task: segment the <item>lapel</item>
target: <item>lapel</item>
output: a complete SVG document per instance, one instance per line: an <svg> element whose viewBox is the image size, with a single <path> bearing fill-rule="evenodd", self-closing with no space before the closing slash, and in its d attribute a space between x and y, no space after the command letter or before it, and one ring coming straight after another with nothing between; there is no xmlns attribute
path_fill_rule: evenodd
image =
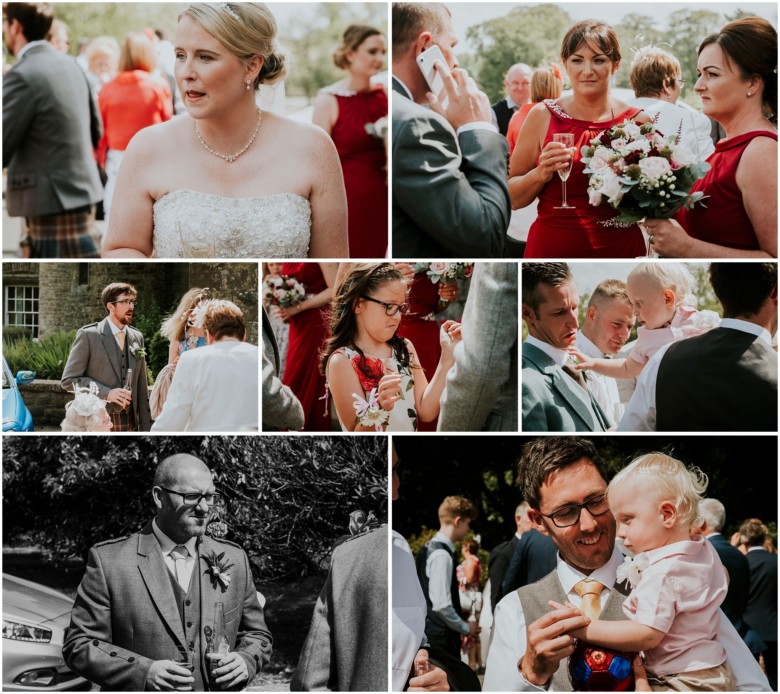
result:
<svg viewBox="0 0 780 694"><path fill-rule="evenodd" d="M117 341L112 332L108 316L98 324L99 331L102 337L102 343L107 357L116 374L117 382L122 383L121 364L119 354Z"/></svg>
<svg viewBox="0 0 780 694"><path fill-rule="evenodd" d="M587 406L574 390L579 387L549 356L534 346L523 343L523 356L540 372L550 378L552 387L566 402L571 413L579 417L588 429L593 430L597 422L594 421L594 416Z"/></svg>
<svg viewBox="0 0 780 694"><path fill-rule="evenodd" d="M134 375L137 374L136 367L136 359L131 348L135 349L140 346L140 343L137 332L129 326L126 326L125 330L126 334L126 346L128 358L128 368L134 369Z"/></svg>
<svg viewBox="0 0 780 694"><path fill-rule="evenodd" d="M162 556L159 544L154 535L150 521L138 536L138 567L149 594L159 614L168 628L176 637L182 647L186 647L186 640L179 612L176 605L176 599L168 576L169 572Z"/></svg>
<svg viewBox="0 0 780 694"><path fill-rule="evenodd" d="M396 77L392 76L392 91L408 99L409 97L409 93Z"/></svg>

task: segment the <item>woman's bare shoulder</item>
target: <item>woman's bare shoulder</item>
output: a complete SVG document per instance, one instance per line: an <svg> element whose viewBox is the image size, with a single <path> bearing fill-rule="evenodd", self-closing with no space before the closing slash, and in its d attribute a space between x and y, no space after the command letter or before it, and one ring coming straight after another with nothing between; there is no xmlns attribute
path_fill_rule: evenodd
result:
<svg viewBox="0 0 780 694"><path fill-rule="evenodd" d="M275 137L282 138L286 145L308 150L314 147L332 146L332 140L325 131L321 128L306 122L302 122L270 112L265 112L263 118Z"/></svg>
<svg viewBox="0 0 780 694"><path fill-rule="evenodd" d="M128 153L159 154L179 146L187 129L192 127L192 120L188 115L182 114L168 121L144 128L135 135L130 142L127 149Z"/></svg>

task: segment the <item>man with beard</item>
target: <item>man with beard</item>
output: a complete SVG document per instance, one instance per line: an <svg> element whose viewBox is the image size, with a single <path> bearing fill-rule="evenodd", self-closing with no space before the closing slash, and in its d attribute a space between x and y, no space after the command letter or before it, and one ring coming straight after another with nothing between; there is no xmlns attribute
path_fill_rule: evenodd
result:
<svg viewBox="0 0 780 694"><path fill-rule="evenodd" d="M518 465L517 487L530 506L528 517L538 531L550 537L558 548L557 568L543 579L507 595L494 610L494 626L483 687L483 691L572 691L567 660L574 650L574 638L568 634L590 622L579 609L590 609L601 621L627 619L621 606L629 589L616 580L616 572L624 557L615 546L616 524L607 501L607 475L605 466L593 442L575 437L546 437L533 440L524 446ZM771 691L769 684L756 662L725 615L719 611L719 638L740 691ZM574 605L551 610L549 601Z"/></svg>
<svg viewBox="0 0 780 694"><path fill-rule="evenodd" d="M63 654L70 669L106 690L131 691L185 689L199 691L245 687L271 658L271 636L265 624L246 553L236 544L204 536L213 506L220 501L210 471L201 460L187 454L177 454L164 459L156 469L152 493L157 515L138 533L92 546L64 639ZM207 652L217 652L217 605L222 605L228 653L220 658L206 656Z"/></svg>
<svg viewBox="0 0 780 694"><path fill-rule="evenodd" d="M102 290L101 301L109 314L103 320L83 327L78 331L62 375L61 384L64 390L73 391L74 387L89 388L91 383L97 384L99 397L107 401L107 410L111 418L113 431L149 431L151 427L144 345L142 333L131 326L135 306L137 302L137 290L127 283L111 283Z"/></svg>

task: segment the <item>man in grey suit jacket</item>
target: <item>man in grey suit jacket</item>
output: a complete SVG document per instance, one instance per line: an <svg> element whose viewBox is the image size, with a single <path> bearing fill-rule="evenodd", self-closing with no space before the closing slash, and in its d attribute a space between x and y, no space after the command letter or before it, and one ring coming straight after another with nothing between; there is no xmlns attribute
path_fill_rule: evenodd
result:
<svg viewBox="0 0 780 694"><path fill-rule="evenodd" d="M398 258L502 258L511 209L507 180L508 144L493 125L490 104L485 94L477 90L464 71L456 69L458 64L453 48L456 42L449 11L443 4L393 3L392 12L393 39L393 91L392 107L393 149L393 255ZM448 94L446 109L434 98L429 109L424 106L429 88L416 61L417 55L435 45L439 46L453 76L442 74Z"/></svg>
<svg viewBox="0 0 780 694"><path fill-rule="evenodd" d="M107 401L107 410L111 418L114 431L150 431L151 423L143 335L131 326L137 295L135 287L125 283L112 283L103 289L101 300L109 315L101 321L82 327L77 333L62 375L61 384L63 389L72 391L75 387L88 388L91 381L97 384L99 397Z"/></svg>
<svg viewBox="0 0 780 694"><path fill-rule="evenodd" d="M386 692L388 688L387 669L387 597L388 574L387 553L388 531L385 525L354 535L334 550L327 579L316 604L311 624L291 686L291 691L337 691L341 692L378 691Z"/></svg>
<svg viewBox="0 0 780 694"><path fill-rule="evenodd" d="M157 467L152 492L157 514L138 534L97 544L90 550L86 572L80 584L63 645L63 654L70 669L106 690L131 691L185 689L195 690L244 688L270 659L272 641L259 604L247 556L237 544L205 537L212 506L220 501L210 471L202 461L185 453L165 458ZM218 628L215 618L218 604L223 606L224 636L230 651L220 658L206 655L217 652ZM184 662L193 664L191 673L180 664Z"/></svg>
<svg viewBox="0 0 780 694"><path fill-rule="evenodd" d="M527 263L523 265L522 286L522 316L527 325L529 335L522 347L522 431L606 431L612 424L590 391L584 374L575 371L566 348L574 344L577 336L579 296L567 263Z"/></svg>
<svg viewBox="0 0 780 694"><path fill-rule="evenodd" d="M305 417L301 403L290 388L282 384L279 374L280 360L278 347L269 318L264 307L262 311L263 360L262 383L262 427L264 431L281 429L298 430L303 429Z"/></svg>
<svg viewBox="0 0 780 694"><path fill-rule="evenodd" d="M513 263L477 263L463 315L463 342L455 348L455 365L448 374L446 388L443 394L438 427L438 431L517 431L518 414L517 363L517 265Z"/></svg>
<svg viewBox="0 0 780 694"><path fill-rule="evenodd" d="M99 257L99 251L92 238L94 204L102 199L103 192L92 150L101 137L101 121L84 72L73 58L56 50L45 39L52 22L51 5L40 3L6 3L3 8L5 40L10 52L17 57L17 62L3 78L3 166L8 168L7 205L9 215L27 217L31 257Z"/></svg>

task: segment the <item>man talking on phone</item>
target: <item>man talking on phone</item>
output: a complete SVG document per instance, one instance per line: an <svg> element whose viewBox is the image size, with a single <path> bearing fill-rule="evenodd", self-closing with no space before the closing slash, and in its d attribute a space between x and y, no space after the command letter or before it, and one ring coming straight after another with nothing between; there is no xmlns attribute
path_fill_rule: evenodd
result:
<svg viewBox="0 0 780 694"><path fill-rule="evenodd" d="M460 69L453 49L457 43L449 9L442 4L392 3L393 61L392 65L394 98L392 111L393 201L393 256L399 258L502 258L511 211L507 182L508 143L493 124L490 102L464 70Z"/></svg>

